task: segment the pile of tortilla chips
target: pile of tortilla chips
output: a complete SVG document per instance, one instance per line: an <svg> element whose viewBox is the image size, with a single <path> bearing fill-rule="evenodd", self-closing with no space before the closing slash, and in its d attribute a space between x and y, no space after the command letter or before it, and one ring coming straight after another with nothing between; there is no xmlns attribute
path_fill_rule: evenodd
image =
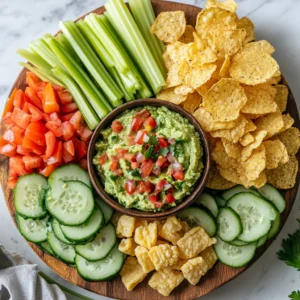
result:
<svg viewBox="0 0 300 300"><path fill-rule="evenodd" d="M285 85L279 84L281 80L281 73L278 64L272 56L275 50L273 46L265 40L255 41L254 26L250 19L246 17L239 19L236 14L237 4L232 0L221 2L214 0L208 0L206 7L198 15L195 28L186 24L185 16L183 11L164 12L159 15L150 30L166 43L166 50L163 56L168 73L165 87L156 97L182 106L188 111L193 114L207 134L211 145L212 158L214 162L208 183L208 187L216 189L226 189L236 184L241 184L247 187L262 187L267 181L278 188L285 189L294 187L298 168L298 162L295 156L300 145L300 134L297 128L292 127L294 121L290 115L285 112L288 99L288 89Z"/></svg>

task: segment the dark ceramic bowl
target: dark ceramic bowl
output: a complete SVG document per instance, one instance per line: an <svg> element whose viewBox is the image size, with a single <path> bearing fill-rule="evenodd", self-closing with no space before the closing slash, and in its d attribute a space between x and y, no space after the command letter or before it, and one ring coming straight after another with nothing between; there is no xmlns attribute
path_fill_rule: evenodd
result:
<svg viewBox="0 0 300 300"><path fill-rule="evenodd" d="M194 117L179 106L172 103L156 99L146 99L142 100L137 100L126 103L115 109L104 118L95 130L89 144L88 153L88 170L93 186L101 198L110 206L114 209L124 214L135 217L150 219L157 219L164 218L177 213L183 209L191 205L204 188L207 180L211 162L207 137L197 121ZM196 184L192 193L184 199L178 205L163 212L148 212L127 208L120 204L117 199L106 193L102 184L96 168L93 164L93 158L96 154L95 145L99 137L100 132L111 125L112 121L117 118L120 114L129 109L132 109L145 106L150 106L159 107L164 106L173 111L180 114L187 119L193 125L200 136L202 141L203 155L204 168L200 177Z"/></svg>

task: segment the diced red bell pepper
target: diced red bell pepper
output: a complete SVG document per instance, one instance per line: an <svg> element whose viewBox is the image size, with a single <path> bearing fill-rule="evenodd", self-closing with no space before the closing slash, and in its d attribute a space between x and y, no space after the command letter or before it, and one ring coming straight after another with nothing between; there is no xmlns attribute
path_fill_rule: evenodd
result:
<svg viewBox="0 0 300 300"><path fill-rule="evenodd" d="M54 85L52 86L55 91L58 92L63 90L63 87L62 87L58 85Z"/></svg>
<svg viewBox="0 0 300 300"><path fill-rule="evenodd" d="M43 162L42 157L34 155L30 155L32 156L23 156L23 158L22 158L24 162L26 170L28 170L41 167Z"/></svg>
<svg viewBox="0 0 300 300"><path fill-rule="evenodd" d="M73 102L73 98L71 94L66 90L61 90L63 91L58 91L58 95L60 100L63 106L64 105L65 105Z"/></svg>
<svg viewBox="0 0 300 300"><path fill-rule="evenodd" d="M33 72L26 72L26 84L30 87L35 90L39 89L38 88L36 84L41 81L40 80Z"/></svg>
<svg viewBox="0 0 300 300"><path fill-rule="evenodd" d="M15 96L13 104L15 108L17 108L22 109L24 105L25 101L24 94L22 90L17 90Z"/></svg>
<svg viewBox="0 0 300 300"><path fill-rule="evenodd" d="M31 115L30 115L26 113L20 109L19 108L15 108L13 111L11 118L11 120L15 122L18 126L24 129L26 129L29 125L31 121Z"/></svg>
<svg viewBox="0 0 300 300"><path fill-rule="evenodd" d="M56 96L51 83L48 83L45 88L44 91L44 99L43 108L44 112L49 114L55 112L59 112L60 110L60 108L57 102Z"/></svg>
<svg viewBox="0 0 300 300"><path fill-rule="evenodd" d="M49 115L45 113L43 113L43 119L46 123L47 122L51 121L51 119Z"/></svg>
<svg viewBox="0 0 300 300"><path fill-rule="evenodd" d="M70 121L74 114L74 112L67 114L61 116L61 120L64 121Z"/></svg>
<svg viewBox="0 0 300 300"><path fill-rule="evenodd" d="M54 150L52 154L49 158L47 162L49 165L54 164L61 164L62 162L63 149L63 145L62 141L57 141L57 144L56 142Z"/></svg>
<svg viewBox="0 0 300 300"><path fill-rule="evenodd" d="M36 106L38 109L42 110L43 108L42 102L40 98L39 98L37 94L32 88L28 87L26 87L25 92L25 96L26 94L28 98L27 98L29 102Z"/></svg>
<svg viewBox="0 0 300 300"><path fill-rule="evenodd" d="M3 146L0 146L0 154L4 155L8 157L13 157L16 153L16 147L15 145L7 144Z"/></svg>
<svg viewBox="0 0 300 300"><path fill-rule="evenodd" d="M73 115L73 113L71 113L72 115L70 119L70 123L73 125L76 130L79 130L81 128L81 124L83 120L83 119L82 115L80 111L76 111Z"/></svg>
<svg viewBox="0 0 300 300"><path fill-rule="evenodd" d="M4 110L2 114L2 118L4 118L9 112L12 113L14 108L13 102L14 102L15 95L17 90L15 87L14 90L12 92L5 105Z"/></svg>
<svg viewBox="0 0 300 300"><path fill-rule="evenodd" d="M12 112L7 112L3 118L3 120L6 125L15 124L15 123L16 122L12 121L11 116L12 116Z"/></svg>
<svg viewBox="0 0 300 300"><path fill-rule="evenodd" d="M79 140L75 138L71 140L73 141L75 148L76 158L78 161L82 159L86 154L87 152L87 148L86 144L82 141L79 141Z"/></svg>
<svg viewBox="0 0 300 300"><path fill-rule="evenodd" d="M173 176L173 178L180 181L184 180L185 176L183 171L182 170L178 170L174 172L172 176Z"/></svg>
<svg viewBox="0 0 300 300"><path fill-rule="evenodd" d="M72 161L73 159L74 161L74 156L71 155L65 147L63 149L63 154L62 158L63 156L63 161L64 163L68 163Z"/></svg>
<svg viewBox="0 0 300 300"><path fill-rule="evenodd" d="M23 141L24 133L25 130L17 126L13 126L5 132L3 136L3 139L8 142L16 146L19 145L21 145Z"/></svg>
<svg viewBox="0 0 300 300"><path fill-rule="evenodd" d="M38 155L42 155L44 153L45 149L45 147L38 145L35 143L25 135L23 139L23 142L22 146L28 149L29 149L33 150L31 151Z"/></svg>
<svg viewBox="0 0 300 300"><path fill-rule="evenodd" d="M32 120L30 121L35 122L40 121L43 117L43 112L38 109L38 108L33 105L29 103L28 102L28 107L29 111L32 116Z"/></svg>
<svg viewBox="0 0 300 300"><path fill-rule="evenodd" d="M50 120L55 121L61 120L60 119L60 118L58 114L56 113L58 112L54 112L50 114L49 113Z"/></svg>
<svg viewBox="0 0 300 300"><path fill-rule="evenodd" d="M31 155L32 151L31 149L26 148L21 145L18 145L17 148L16 152L21 155L27 156L25 155Z"/></svg>
<svg viewBox="0 0 300 300"><path fill-rule="evenodd" d="M61 125L61 121L59 120L55 121L49 121L45 124L46 128L53 132L56 136L57 137L61 137L63 134L63 127Z"/></svg>
<svg viewBox="0 0 300 300"><path fill-rule="evenodd" d="M39 173L44 176L47 177L49 177L51 174L57 167L55 164L50 164L52 165L46 165L44 169L42 169Z"/></svg>
<svg viewBox="0 0 300 300"><path fill-rule="evenodd" d="M82 159L79 161L79 165L84 169L87 170L88 169L87 160L88 159Z"/></svg>
<svg viewBox="0 0 300 300"><path fill-rule="evenodd" d="M88 141L91 137L93 133L87 126L82 126L78 129L80 130L77 130L77 134L79 135L81 140L84 141ZM70 122L71 124L71 119Z"/></svg>
<svg viewBox="0 0 300 300"><path fill-rule="evenodd" d="M111 127L113 132L117 133L117 134L121 132L124 128L123 124L119 121L118 120L114 120L112 123Z"/></svg>
<svg viewBox="0 0 300 300"><path fill-rule="evenodd" d="M18 175L19 176L23 176L27 174L29 174L29 172L25 169L25 165L21 155L16 155L10 158L10 166L15 170Z"/></svg>
<svg viewBox="0 0 300 300"><path fill-rule="evenodd" d="M2 137L0 137L0 146L3 146L7 144L8 142Z"/></svg>
<svg viewBox="0 0 300 300"><path fill-rule="evenodd" d="M78 108L75 102L71 102L73 103L66 104L61 106L61 109L63 113L67 114L75 111L79 109Z"/></svg>
<svg viewBox="0 0 300 300"><path fill-rule="evenodd" d="M125 189L128 194L131 195L135 192L136 188L136 185L134 180L127 180L125 184Z"/></svg>
<svg viewBox="0 0 300 300"><path fill-rule="evenodd" d="M45 134L46 148L45 157L48 158L51 156L54 150L56 142L56 138L55 134L51 131L49 131Z"/></svg>
<svg viewBox="0 0 300 300"><path fill-rule="evenodd" d="M30 123L25 132L25 136L37 144L41 146L45 146L46 145L45 136L46 132L48 131L45 125L40 121L36 122L34 122Z"/></svg>
<svg viewBox="0 0 300 300"><path fill-rule="evenodd" d="M146 177L150 175L154 166L154 162L150 159L146 159L148 160L143 161L141 167L141 169L142 177Z"/></svg>
<svg viewBox="0 0 300 300"><path fill-rule="evenodd" d="M75 148L72 140L70 140L66 142L65 141L63 145L65 150L73 157L74 157L75 153Z"/></svg>
<svg viewBox="0 0 300 300"><path fill-rule="evenodd" d="M7 185L9 189L13 189L17 183L18 179L17 177L10 177L8 181L7 180Z"/></svg>
<svg viewBox="0 0 300 300"><path fill-rule="evenodd" d="M74 127L69 121L66 121L61 124L63 132L63 136L62 134L64 140L67 141L71 139L74 135L76 131Z"/></svg>

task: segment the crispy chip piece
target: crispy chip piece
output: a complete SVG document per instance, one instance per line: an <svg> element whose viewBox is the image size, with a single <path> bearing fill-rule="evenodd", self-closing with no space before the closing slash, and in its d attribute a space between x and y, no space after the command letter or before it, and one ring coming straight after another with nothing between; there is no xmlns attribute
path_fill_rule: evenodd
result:
<svg viewBox="0 0 300 300"><path fill-rule="evenodd" d="M122 215L120 212L115 211L112 217L111 221L113 224L115 228L116 230L117 228L118 222L120 218Z"/></svg>
<svg viewBox="0 0 300 300"><path fill-rule="evenodd" d="M175 63L171 65L169 70L168 71L166 81L166 85L165 83L164 89L166 89L170 88L175 87L182 84L182 78L179 76L180 66L179 64L175 64Z"/></svg>
<svg viewBox="0 0 300 300"><path fill-rule="evenodd" d="M255 85L259 84L264 83L270 79L277 70L279 70L279 67L276 61L267 53L262 51L258 51L254 48L249 50L250 49L243 50L239 52L233 57L230 68L230 74L232 78L244 84L251 85Z"/></svg>
<svg viewBox="0 0 300 300"><path fill-rule="evenodd" d="M159 92L160 93L156 95L156 98L159 99L171 102L178 105L185 101L187 99L187 95L177 94L174 92L174 88L167 88L169 89L164 89Z"/></svg>
<svg viewBox="0 0 300 300"><path fill-rule="evenodd" d="M265 149L264 145L260 145L259 147L252 151L252 153L250 157L245 161L243 161L242 165L245 171L245 174L248 180L253 181L257 179L262 171L265 169L266 165L266 156Z"/></svg>
<svg viewBox="0 0 300 300"><path fill-rule="evenodd" d="M288 87L284 85L276 85L275 87L277 92L274 101L275 99L276 104L277 104L280 111L283 112L286 110L287 103L288 99L288 93L289 95Z"/></svg>
<svg viewBox="0 0 300 300"><path fill-rule="evenodd" d="M176 264L179 258L179 251L177 246L172 246L168 244L162 244L152 247L149 251L149 256L154 265L155 269L158 270L170 267Z"/></svg>
<svg viewBox="0 0 300 300"><path fill-rule="evenodd" d="M276 112L268 114L255 120L254 119L254 124L257 126L257 130L266 130L267 134L266 139L270 138L271 137L280 132L283 127L284 127L284 123L283 118L280 111L278 109Z"/></svg>
<svg viewBox="0 0 300 300"><path fill-rule="evenodd" d="M180 85L176 87L175 86L174 93L177 95L181 95L185 96L193 92L194 91L191 87L184 85Z"/></svg>
<svg viewBox="0 0 300 300"><path fill-rule="evenodd" d="M237 169L239 165L239 162L235 160L235 159L231 157L226 153L225 148L222 142L221 141L216 143L216 147L213 150L211 154L212 159L216 162L216 163L224 168L229 168L229 167Z"/></svg>
<svg viewBox="0 0 300 300"><path fill-rule="evenodd" d="M131 256L135 256L135 249L137 246L137 244L135 243L133 238L125 238L127 239L122 239L119 245L118 249L122 252L126 254Z"/></svg>
<svg viewBox="0 0 300 300"><path fill-rule="evenodd" d="M238 168L233 166L231 167L227 167L227 168L220 166L218 166L219 171L222 177L223 177L227 180L235 184L241 183L240 182L240 175L237 169Z"/></svg>
<svg viewBox="0 0 300 300"><path fill-rule="evenodd" d="M209 80L198 88L195 90L203 97L214 84L218 82L219 78L218 79L212 78L209 79Z"/></svg>
<svg viewBox="0 0 300 300"><path fill-rule="evenodd" d="M201 227L194 227L189 231L180 239L178 240L177 244L179 252L179 258L184 259L188 259L196 257L198 254L206 248L216 243L216 239L214 238L210 238L203 228Z"/></svg>
<svg viewBox="0 0 300 300"><path fill-rule="evenodd" d="M127 290L130 291L134 289L136 285L143 281L147 274L146 271L145 273L135 257L127 257L120 273L122 281Z"/></svg>
<svg viewBox="0 0 300 300"><path fill-rule="evenodd" d="M219 73L220 78L229 78L230 76L229 72L230 66L231 61L229 56L227 55L225 55L225 58L221 67Z"/></svg>
<svg viewBox="0 0 300 300"><path fill-rule="evenodd" d="M166 221L158 232L158 235L166 240L171 242L175 246L177 242L181 237L180 233L182 229L182 226L180 222L175 216L170 216L172 217L168 217Z"/></svg>
<svg viewBox="0 0 300 300"><path fill-rule="evenodd" d="M244 161L248 159L251 155L253 150L258 148L262 143L264 139L267 135L267 131L265 130L257 130L257 131L253 133L254 138L254 142L250 144L243 149L241 153L241 160Z"/></svg>
<svg viewBox="0 0 300 300"><path fill-rule="evenodd" d="M223 138L222 141L223 145L228 156L229 156L235 159L239 159L241 156L242 147L241 144L237 143L233 143Z"/></svg>
<svg viewBox="0 0 300 300"><path fill-rule="evenodd" d="M135 218L129 216L123 215L119 218L119 220L117 226L116 232L118 236L127 237L132 237L135 229Z"/></svg>
<svg viewBox="0 0 300 300"><path fill-rule="evenodd" d="M274 140L268 140L263 143L265 147L266 153L266 169L274 169L278 167L279 163L284 163L288 162L289 158L287 150L283 143L278 139Z"/></svg>
<svg viewBox="0 0 300 300"><path fill-rule="evenodd" d="M248 179L246 175L242 172L240 175L240 184L247 188L254 187L259 188L265 185L267 181L267 178L265 172L266 171L262 171L257 179L253 181Z"/></svg>
<svg viewBox="0 0 300 300"><path fill-rule="evenodd" d="M203 106L212 116L215 121L224 122L228 122L234 120L236 120L239 116L240 111L247 101L247 98L244 92L244 90L237 81L231 79L223 78L218 82L204 95L203 100Z"/></svg>
<svg viewBox="0 0 300 300"><path fill-rule="evenodd" d="M297 154L298 151L300 146L300 133L297 127L292 127L277 135L277 137L285 146L287 150L289 155L293 155Z"/></svg>
<svg viewBox="0 0 300 300"><path fill-rule="evenodd" d="M155 245L157 240L157 223L153 222L154 223L151 223L147 226L141 226L137 228L136 227L134 238L135 242L139 245L145 247L149 249Z"/></svg>
<svg viewBox="0 0 300 300"><path fill-rule="evenodd" d="M244 86L244 90L248 100L241 110L241 112L248 114L256 114L260 115L271 113L276 111L277 107L277 105L274 100L276 94L276 90L273 86L265 84L261 84L263 85L249 86Z"/></svg>
<svg viewBox="0 0 300 300"><path fill-rule="evenodd" d="M185 31L184 31L183 35L179 38L179 42L187 44L190 43L194 42L194 38L193 33L196 32L193 26L191 25L186 25Z"/></svg>
<svg viewBox="0 0 300 300"><path fill-rule="evenodd" d="M281 75L277 76L272 75L274 76L267 81L266 80L266 84L270 84L275 85L279 83L279 81L280 83L282 79Z"/></svg>
<svg viewBox="0 0 300 300"><path fill-rule="evenodd" d="M282 129L281 129L279 133L280 133L290 128L291 128L294 123L294 119L289 115L291 114L284 114L286 115L282 115L284 125Z"/></svg>
<svg viewBox="0 0 300 300"><path fill-rule="evenodd" d="M169 11L167 12L162 12L158 15L150 29L151 33L155 34L158 38L166 43L173 43L177 41L183 34L185 32L186 22L185 15L183 11Z"/></svg>
<svg viewBox="0 0 300 300"><path fill-rule="evenodd" d="M186 101L185 101L181 104L184 109L190 113L193 114L198 107L199 107L202 102L202 97L196 92L193 93L188 95Z"/></svg>
<svg viewBox="0 0 300 300"><path fill-rule="evenodd" d="M254 142L255 139L254 138L252 134L250 133L245 134L243 137L241 137L239 141L241 145L245 147L251 143Z"/></svg>
<svg viewBox="0 0 300 300"><path fill-rule="evenodd" d="M190 259L181 267L181 271L182 271L184 277L188 280L190 284L195 285L200 281L201 277L205 275L206 274L208 270L208 266L204 259L201 257L195 257L197 258Z"/></svg>
<svg viewBox="0 0 300 300"><path fill-rule="evenodd" d="M211 77L216 68L216 65L211 63L204 64L200 65L191 65L186 61L182 61L178 73L179 77L183 79L183 84L190 87L195 90L208 81Z"/></svg>
<svg viewBox="0 0 300 300"><path fill-rule="evenodd" d="M208 178L206 185L206 187L213 189L220 190L225 190L230 188L234 186L236 184L227 180L222 176L217 168L215 163L214 162L211 166L210 172Z"/></svg>
<svg viewBox="0 0 300 300"><path fill-rule="evenodd" d="M151 287L156 290L161 294L164 296L169 296L174 289L184 280L184 277L181 272L168 268L156 272L153 274L148 283L150 287Z"/></svg>
<svg viewBox="0 0 300 300"><path fill-rule="evenodd" d="M200 253L200 256L204 259L208 266L208 269L211 269L217 261L218 259L212 246L211 246L207 248Z"/></svg>
<svg viewBox="0 0 300 300"><path fill-rule="evenodd" d="M187 259L178 259L177 263L171 267L172 269L176 270L181 271L181 267L189 260Z"/></svg>
<svg viewBox="0 0 300 300"><path fill-rule="evenodd" d="M141 246L137 246L135 249L135 253L136 257L144 272L148 273L154 270L155 269L153 264L150 258L149 254L149 250L146 248Z"/></svg>
<svg viewBox="0 0 300 300"><path fill-rule="evenodd" d="M240 29L245 29L246 33L246 36L243 42L245 44L249 43L250 42L255 40L254 24L253 23L250 19L246 17L243 17L237 21L237 28Z"/></svg>
<svg viewBox="0 0 300 300"><path fill-rule="evenodd" d="M254 42L246 44L244 47L242 51L245 52L247 51L252 52L264 52L270 55L272 55L275 51L275 49L268 41L264 40ZM275 75L275 71L272 76L276 76L281 74L280 73Z"/></svg>
<svg viewBox="0 0 300 300"><path fill-rule="evenodd" d="M208 8L214 7L218 7L222 9L226 10L232 13L235 13L237 9L237 5L234 0L226 0L223 2L215 0L208 0L206 3L205 7Z"/></svg>
<svg viewBox="0 0 300 300"><path fill-rule="evenodd" d="M189 225L186 221L180 221L180 223L182 227L181 231L179 233L181 237L187 232L191 229Z"/></svg>
<svg viewBox="0 0 300 300"><path fill-rule="evenodd" d="M141 226L146 226L148 225L148 221L144 219L138 218L136 218L135 221L135 229Z"/></svg>
<svg viewBox="0 0 300 300"><path fill-rule="evenodd" d="M268 182L276 188L283 189L289 189L294 187L296 182L296 179L298 171L298 161L296 157L297 156L291 155L289 156L289 160L287 163L283 164L279 164L279 166L275 169L270 170L266 170L267 180Z"/></svg>

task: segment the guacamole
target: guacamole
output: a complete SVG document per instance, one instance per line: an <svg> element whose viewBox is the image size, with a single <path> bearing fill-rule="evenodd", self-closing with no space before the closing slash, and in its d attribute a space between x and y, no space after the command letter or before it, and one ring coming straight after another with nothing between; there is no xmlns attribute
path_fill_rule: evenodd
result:
<svg viewBox="0 0 300 300"><path fill-rule="evenodd" d="M146 211L161 211L175 206L193 191L195 184L199 178L203 169L203 153L199 135L186 118L164 107L157 107L148 106L126 111L112 122L111 126L101 132L99 140L96 144L96 153L93 162L96 166L106 192L114 197L125 207Z"/></svg>

